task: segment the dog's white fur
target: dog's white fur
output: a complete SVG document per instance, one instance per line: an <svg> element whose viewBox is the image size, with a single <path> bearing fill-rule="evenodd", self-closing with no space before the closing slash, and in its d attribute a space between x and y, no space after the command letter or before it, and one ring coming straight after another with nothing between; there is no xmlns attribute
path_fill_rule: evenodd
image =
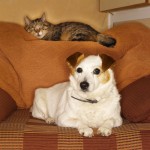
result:
<svg viewBox="0 0 150 150"><path fill-rule="evenodd" d="M89 137L93 136L93 128L98 128L97 133L105 136L109 136L112 132L112 128L122 125L122 120L120 114L120 96L116 87L115 82L113 71L110 69L107 70L109 74L110 78L106 83L101 83L102 78L104 78L103 72L99 76L94 74L93 75L93 70L102 66L102 59L98 56L91 55L82 60L76 68L81 67L83 70L82 74L75 71L73 75L71 73L69 82L60 83L53 86L49 88L40 88L35 91L35 97L32 109L32 115L37 118L45 120L47 123L51 123L55 122L59 126L66 127L70 127L77 128L80 134ZM86 80L89 84L89 88L87 92L83 91L80 87L80 83ZM77 100L71 97L72 96L83 100L88 99L92 99L92 100L96 99L99 103L93 103L84 102Z"/></svg>

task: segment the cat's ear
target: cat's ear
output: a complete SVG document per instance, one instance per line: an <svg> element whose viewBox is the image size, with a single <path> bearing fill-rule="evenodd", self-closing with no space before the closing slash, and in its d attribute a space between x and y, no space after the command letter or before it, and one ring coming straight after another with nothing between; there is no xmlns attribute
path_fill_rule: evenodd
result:
<svg viewBox="0 0 150 150"><path fill-rule="evenodd" d="M46 20L46 16L44 12L41 17L42 22L45 22Z"/></svg>
<svg viewBox="0 0 150 150"><path fill-rule="evenodd" d="M29 25L31 22L30 18L27 16L25 16L24 19L25 25Z"/></svg>
<svg viewBox="0 0 150 150"><path fill-rule="evenodd" d="M102 60L102 69L104 72L108 69L113 65L114 65L115 61L113 58L105 54L101 54L100 56Z"/></svg>
<svg viewBox="0 0 150 150"><path fill-rule="evenodd" d="M66 59L66 61L68 65L68 67L70 68L72 75L73 73L75 68L84 58L84 54L79 52L77 52L73 54Z"/></svg>

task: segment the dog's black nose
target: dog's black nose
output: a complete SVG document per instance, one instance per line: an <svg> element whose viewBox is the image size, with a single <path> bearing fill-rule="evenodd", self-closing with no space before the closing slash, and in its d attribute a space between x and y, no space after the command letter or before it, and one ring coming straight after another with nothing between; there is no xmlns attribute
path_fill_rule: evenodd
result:
<svg viewBox="0 0 150 150"><path fill-rule="evenodd" d="M84 81L80 83L80 86L83 91L87 91L88 87L89 87L89 83L85 81Z"/></svg>

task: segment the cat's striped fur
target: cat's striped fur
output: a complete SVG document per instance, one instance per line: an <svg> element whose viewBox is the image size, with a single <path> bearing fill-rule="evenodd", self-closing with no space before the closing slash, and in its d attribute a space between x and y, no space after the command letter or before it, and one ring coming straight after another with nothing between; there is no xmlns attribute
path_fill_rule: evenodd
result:
<svg viewBox="0 0 150 150"><path fill-rule="evenodd" d="M34 20L30 20L26 15L25 20L25 30L27 31L36 37L40 39L46 40L59 41L93 41L98 42L103 45L109 47L111 47L115 45L116 44L116 40L112 37L107 35L102 34L97 31L90 26L86 24L77 22L66 22L54 25L46 20L45 14L43 14L41 18L38 18Z"/></svg>

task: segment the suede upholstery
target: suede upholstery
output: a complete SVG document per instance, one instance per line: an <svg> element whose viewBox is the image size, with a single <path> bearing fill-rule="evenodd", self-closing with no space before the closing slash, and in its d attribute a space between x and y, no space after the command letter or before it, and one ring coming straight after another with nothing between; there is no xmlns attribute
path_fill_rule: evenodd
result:
<svg viewBox="0 0 150 150"><path fill-rule="evenodd" d="M11 113L17 109L17 106L15 102L12 98L8 93L1 89L0 90L0 122L6 119Z"/></svg>
<svg viewBox="0 0 150 150"><path fill-rule="evenodd" d="M9 93L14 100L19 108L28 108L32 105L34 96L34 89L41 87L48 87L60 82L67 81L69 74L69 70L66 64L66 58L73 53L78 51L87 54L100 54L104 53L112 57L116 60L116 64L114 68L115 75L118 89L121 91L129 85L135 81L141 78L150 74L150 49L149 51L150 43L149 41L150 37L150 30L143 25L138 23L130 23L119 26L105 32L116 38L117 42L116 46L112 48L108 48L94 42L72 42L64 41L66 42L58 41L45 41L39 40L35 38L31 35L25 31L23 27L19 25L11 23L2 23L1 21L0 26L0 88L4 89L8 93ZM140 107L135 107L138 109L135 111L141 111ZM128 109L128 107L123 106L124 108ZM127 113L131 113L130 111L126 111ZM138 119L138 121L142 121L142 119Z"/></svg>

